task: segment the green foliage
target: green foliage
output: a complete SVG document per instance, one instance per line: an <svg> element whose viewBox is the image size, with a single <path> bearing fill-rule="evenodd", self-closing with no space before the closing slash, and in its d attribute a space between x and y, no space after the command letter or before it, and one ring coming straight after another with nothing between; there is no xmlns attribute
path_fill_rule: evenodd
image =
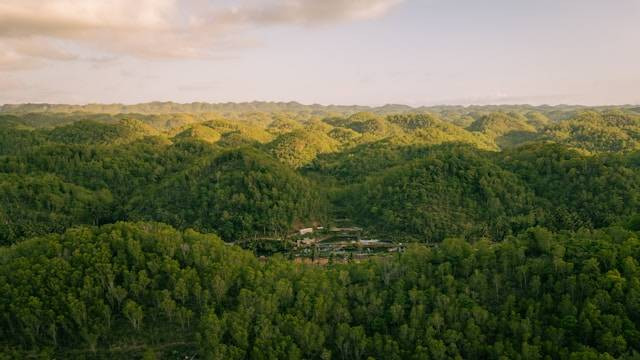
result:
<svg viewBox="0 0 640 360"><path fill-rule="evenodd" d="M472 144L481 149L495 150L496 147L491 139L483 135L472 133L453 124L444 121L430 114L405 114L401 115L393 115L388 117L390 122L403 128L406 133L402 142L409 144L418 144L435 145L445 143L456 142Z"/></svg>
<svg viewBox="0 0 640 360"><path fill-rule="evenodd" d="M585 109L577 106L442 106L416 109L396 104L375 108L254 102L241 104L167 103L74 106L35 104L0 106L0 238L0 358L141 358L270 359L638 359L640 340L640 155L638 141L640 119L631 107ZM369 260L330 261L326 266L296 264L280 255L261 260L225 241L281 240L305 225L330 225L346 220L365 228L364 235L410 244L406 252L371 256ZM289 244L278 241L263 246L285 251Z"/></svg>
<svg viewBox="0 0 640 360"><path fill-rule="evenodd" d="M408 160L423 156L429 152L429 148L422 146L405 146L393 143L388 140L383 140L375 142L364 144L335 153L321 155L305 169L310 173L314 173L326 175L330 178L335 179L343 183L358 183L363 181L367 176L372 175Z"/></svg>
<svg viewBox="0 0 640 360"><path fill-rule="evenodd" d="M8 245L23 237L46 234L52 232L60 232L69 227L76 224L100 224L111 220L110 213L114 205L112 194L106 189L91 191L83 187L65 182L53 175L27 176L0 174L0 229L0 245Z"/></svg>
<svg viewBox="0 0 640 360"><path fill-rule="evenodd" d="M474 149L495 149L494 140L503 146L507 135L512 147L526 140L517 138L522 132L549 131L559 124L576 120L549 120L560 116L545 108L520 110L506 108L484 112L469 108L466 115L478 118L466 131L447 120L462 113L458 108L435 109L431 112L382 115L370 112L357 112L352 115L301 119L302 113L234 113L235 121L210 113L141 115L82 115L93 120L67 123L80 116L43 113L4 117L0 140L4 156L0 156L0 171L18 176L17 183L44 176L93 193L106 192L114 199L101 206L100 216L90 216L77 209L87 208L85 198L101 198L67 190L66 208L53 211L29 201L22 206L5 195L3 217L8 230L4 242L14 242L23 236L61 231L73 224L98 224L114 220L137 219L164 221L180 228L192 227L221 234L226 240L287 233L296 224L327 218L327 192L335 210L390 235L425 241L438 241L449 235L464 236L480 234L498 239L537 223L556 230L600 227L623 221L638 209L636 184L639 165L635 158L587 157L572 152L566 162L560 153L567 150L549 145L534 145L493 154ZM580 114L580 121L605 121L622 128L635 125L634 115L621 110ZM219 163L219 170L213 171L211 165L224 148L246 147L240 153L257 161ZM174 144L156 126L165 127L172 118L191 125L172 136ZM303 168L303 175L271 161L269 154L291 168ZM472 145L435 145L454 142ZM58 122L64 126L47 129ZM35 126L41 120L46 126Z"/></svg>
<svg viewBox="0 0 640 360"><path fill-rule="evenodd" d="M406 234L426 242L440 241L447 236L455 236L477 234L501 238L509 232L511 228L518 225L509 223L521 221L517 217L527 215L530 210L533 199L525 184L513 174L504 170L470 147L445 146L438 148L433 148L422 157L394 167L368 179L363 184L356 186L345 201L358 221L377 228L384 233Z"/></svg>
<svg viewBox="0 0 640 360"><path fill-rule="evenodd" d="M544 225L557 229L577 229L581 227L602 227L615 223L619 220L640 211L640 169L621 156L613 155L588 157L557 145L531 145L504 154L501 161L502 165L522 178L534 192L537 198L536 208L543 209Z"/></svg>
<svg viewBox="0 0 640 360"><path fill-rule="evenodd" d="M175 136L176 139L195 139L204 141L210 143L214 143L220 140L221 134L215 130L209 127L201 125L192 125L186 129Z"/></svg>
<svg viewBox="0 0 640 360"><path fill-rule="evenodd" d="M538 130L544 129L546 127L551 124L551 119L549 119L549 117L538 111L531 111L523 115L526 117L528 123L530 124Z"/></svg>
<svg viewBox="0 0 640 360"><path fill-rule="evenodd" d="M546 144L531 145L499 153L481 152L471 147L459 145L395 147L385 143L357 147L347 152L318 159L308 171L339 180L336 204L357 220L387 234L404 236L422 241L438 241L447 236L485 235L499 240L509 233L517 232L529 226L542 225L557 230L602 227L614 224L640 211L640 165L634 157L618 156L586 156L558 145Z"/></svg>
<svg viewBox="0 0 640 360"><path fill-rule="evenodd" d="M603 112L587 111L581 113L575 118L565 120L551 126L544 132L545 138L555 142L593 153L604 152L626 152L640 149L640 116L618 110L611 110Z"/></svg>
<svg viewBox="0 0 640 360"><path fill-rule="evenodd" d="M510 148L534 140L539 136L535 127L540 125L545 121L540 119L541 114L530 123L528 118L521 114L515 113L493 112L482 116L471 124L467 129L470 131L480 133L495 141L500 148Z"/></svg>
<svg viewBox="0 0 640 360"><path fill-rule="evenodd" d="M487 115L482 116L468 127L468 130L473 131L480 132L488 134L492 137L500 136L513 131L535 132L535 128L531 125L527 123L527 118L519 114L515 113L494 112Z"/></svg>
<svg viewBox="0 0 640 360"><path fill-rule="evenodd" d="M217 237L189 231L180 232L158 223L119 223L100 227L78 227L61 234L29 239L13 247L0 249L0 313L0 345L18 357L33 355L39 349L54 348L50 356L69 358L92 356L113 357L112 348L126 349L127 356L157 357L175 345L208 359L279 358L457 358L474 359L497 358L634 358L640 350L640 264L640 244L637 233L617 228L556 234L536 226L497 244L482 240L472 243L459 239L448 239L438 247L414 246L401 256L322 268L296 264L277 257L261 263L249 253L223 244Z"/></svg>
<svg viewBox="0 0 640 360"><path fill-rule="evenodd" d="M50 141L67 144L120 144L129 142L143 137L149 135L149 128L137 122L131 121L123 121L118 124L105 124L93 121L79 121L71 124L55 128L48 132L47 136Z"/></svg>
<svg viewBox="0 0 640 360"><path fill-rule="evenodd" d="M80 347L95 351L107 344L112 344L128 337L150 342L154 340L151 336L160 336L156 340L181 340L180 332L153 334L152 328L167 329L171 327L185 330L197 323L196 313L222 300L228 290L233 294L237 291L224 284L225 280L231 285L233 277L240 275L240 264L246 266L254 262L249 255L227 247L214 235L203 235L190 231L180 233L165 225L154 223L120 223L99 228L82 227L70 230L62 235L50 235L25 241L15 247L3 249L0 253L0 288L3 292L0 307L3 315L0 335L3 345L10 343L23 348L36 348L40 346L54 346L59 349ZM224 280L221 268L232 276Z"/></svg>
<svg viewBox="0 0 640 360"><path fill-rule="evenodd" d="M321 132L315 131L297 130L281 135L268 145L269 152L276 158L294 168L298 168L307 164L313 160L319 154L332 152L337 150L338 142L325 134Z"/></svg>
<svg viewBox="0 0 640 360"><path fill-rule="evenodd" d="M247 238L251 236L264 235L284 236L295 222L301 222L323 217L326 212L326 204L310 182L283 165L251 149L240 149L226 152L212 158L203 159L198 164L175 176L169 178L133 197L127 207L128 217L135 219L151 219L165 222L181 228L192 227L202 231L217 232L225 239L230 240Z"/></svg>

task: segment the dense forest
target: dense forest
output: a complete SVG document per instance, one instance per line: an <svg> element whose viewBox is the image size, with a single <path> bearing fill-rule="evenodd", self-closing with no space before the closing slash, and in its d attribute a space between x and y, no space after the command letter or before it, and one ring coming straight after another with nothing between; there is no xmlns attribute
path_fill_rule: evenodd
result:
<svg viewBox="0 0 640 360"><path fill-rule="evenodd" d="M0 359L25 358L372 359L640 359L640 112L637 107L521 106L448 106L416 108L400 105L378 107L310 105L254 102L237 104L173 103L79 106L36 104L0 106L0 294ZM302 261L287 250L299 229L339 227L346 223L362 228L371 237L391 243L397 251L364 257L326 258L324 262ZM276 240L282 244L266 258L256 250L255 243Z"/></svg>

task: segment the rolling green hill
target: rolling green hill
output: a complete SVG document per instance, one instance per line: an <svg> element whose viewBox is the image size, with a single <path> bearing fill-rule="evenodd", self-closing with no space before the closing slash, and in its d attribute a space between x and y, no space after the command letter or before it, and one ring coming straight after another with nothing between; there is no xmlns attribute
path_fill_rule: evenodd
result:
<svg viewBox="0 0 640 360"><path fill-rule="evenodd" d="M561 121L544 130L544 137L548 140L592 153L607 152L626 152L640 149L640 115L635 115L618 110L605 112L585 111L573 118Z"/></svg>
<svg viewBox="0 0 640 360"><path fill-rule="evenodd" d="M530 141L535 140L538 136L535 125L540 126L540 119L533 121L534 125L529 123L529 119L522 114L514 113L494 112L487 115L483 115L469 126L467 130L483 134L494 141L500 148L507 148L517 146Z"/></svg>
<svg viewBox="0 0 640 360"><path fill-rule="evenodd" d="M189 126L189 127L177 134L174 138L179 140L180 139L195 139L204 141L210 143L215 143L221 139L221 134L215 130L209 127L199 124Z"/></svg>
<svg viewBox="0 0 640 360"><path fill-rule="evenodd" d="M532 209L533 195L524 183L513 174L500 168L485 156L466 146L443 146L429 151L414 160L402 162L369 178L349 193L347 203L358 221L374 227L385 233L404 234L422 242L437 242L448 236L487 236L500 239L513 228L521 225L508 222L519 222L521 217L526 217Z"/></svg>
<svg viewBox="0 0 640 360"><path fill-rule="evenodd" d="M107 124L94 121L80 121L67 125L57 127L47 132L47 136L48 140L58 143L69 144L108 145L122 144L134 141L146 136L153 136L160 133L146 124L133 120L123 120L116 124Z"/></svg>
<svg viewBox="0 0 640 360"><path fill-rule="evenodd" d="M0 358L127 359L131 358L284 359L638 359L640 352L640 117L631 106L592 108L577 106L442 106L415 108L399 105L376 107L310 105L256 102L239 104L159 103L132 105L7 105L0 107Z"/></svg>
<svg viewBox="0 0 640 360"><path fill-rule="evenodd" d="M98 227L75 227L63 233L32 238L12 247L0 248L0 313L0 345L3 357L110 358L114 359L193 356L216 359L243 359L263 356L277 358L364 358L382 355L393 358L518 358L522 356L577 359L619 358L632 360L638 353L640 298L638 233L618 228L555 234L541 228L532 228L499 244L482 240L472 244L458 239L446 239L439 248L413 247L399 257L326 267L302 265L277 257L262 261L235 246L226 246L217 236L188 230L183 232L159 223L119 223Z"/></svg>
<svg viewBox="0 0 640 360"><path fill-rule="evenodd" d="M292 167L297 168L301 167L311 162L320 154L333 152L337 150L339 145L338 141L319 131L298 130L283 134L267 145L268 151L276 158Z"/></svg>
<svg viewBox="0 0 640 360"><path fill-rule="evenodd" d="M225 240L245 239L254 236L278 236L287 233L294 223L323 219L326 215L326 204L312 183L278 162L250 149L230 150L212 158L204 158L191 168L168 178L149 188L133 197L127 207L128 218L161 221L180 228L193 228L203 231L219 233Z"/></svg>

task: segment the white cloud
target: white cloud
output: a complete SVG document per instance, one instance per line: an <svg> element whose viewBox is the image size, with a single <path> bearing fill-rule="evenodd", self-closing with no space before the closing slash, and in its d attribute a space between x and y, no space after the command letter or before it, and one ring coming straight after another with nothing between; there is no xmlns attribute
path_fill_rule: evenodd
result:
<svg viewBox="0 0 640 360"><path fill-rule="evenodd" d="M48 60L67 60L86 57L77 55L84 50L104 56L125 55L144 58L208 57L218 51L234 47L247 42L242 35L242 30L254 27L277 25L312 25L354 20L368 19L383 15L403 0L238 0L213 3L207 0L47 0L3 0L0 4L0 70L12 70L37 66Z"/></svg>
<svg viewBox="0 0 640 360"><path fill-rule="evenodd" d="M239 1L237 5L233 7L227 17L232 21L239 22L259 24L315 24L349 20L361 20L374 18L385 14L394 6L399 4L402 0L283 0L279 1L263 1L261 6L255 5L256 1Z"/></svg>
<svg viewBox="0 0 640 360"><path fill-rule="evenodd" d="M62 49L57 47L49 42L42 39L30 39L26 41L11 38L0 41L0 71L5 70L20 70L36 68L42 65L45 60L59 60L64 61L71 60L75 60L77 56Z"/></svg>

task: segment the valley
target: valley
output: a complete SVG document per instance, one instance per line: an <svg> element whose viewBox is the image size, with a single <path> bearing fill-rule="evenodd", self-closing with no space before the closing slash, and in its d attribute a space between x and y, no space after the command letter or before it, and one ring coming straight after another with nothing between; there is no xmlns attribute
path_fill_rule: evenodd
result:
<svg viewBox="0 0 640 360"><path fill-rule="evenodd" d="M3 106L0 111L0 308L0 358L52 358L353 359L485 359L636 359L640 350L640 114L633 107L491 106L414 108L399 106L373 108L306 105L289 103L200 104L153 103L127 106L88 105L84 106L40 105Z"/></svg>
<svg viewBox="0 0 640 360"><path fill-rule="evenodd" d="M143 360L640 360L640 46L640 0L518 1L478 0L0 0L0 359Z"/></svg>

